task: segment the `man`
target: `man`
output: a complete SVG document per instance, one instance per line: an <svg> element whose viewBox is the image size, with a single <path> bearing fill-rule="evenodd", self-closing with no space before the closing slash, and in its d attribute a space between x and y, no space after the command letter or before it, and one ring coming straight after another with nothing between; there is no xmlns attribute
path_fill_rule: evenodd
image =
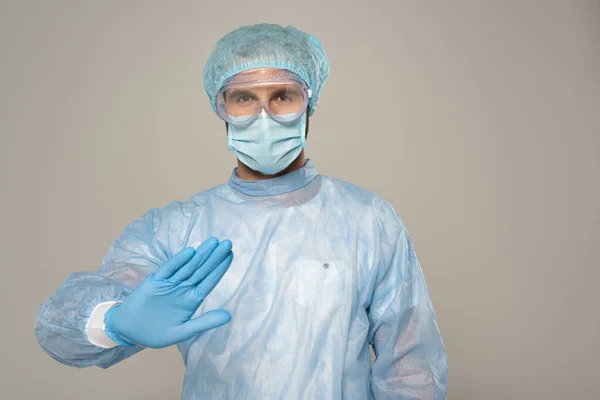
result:
<svg viewBox="0 0 600 400"><path fill-rule="evenodd" d="M151 210L129 225L114 242L97 272L73 273L37 312L36 335L44 350L61 363L81 367L94 365L106 368L146 348L159 348L177 344L186 365L182 399L444 399L447 385L447 357L418 260L405 227L391 206L378 195L321 174L304 154L309 117L315 110L330 67L318 39L293 27L263 24L241 27L219 40L204 69L205 88L215 111L227 124L229 148L239 159L228 183L193 196L186 202L176 202ZM369 345L373 346L377 358L371 368Z"/></svg>

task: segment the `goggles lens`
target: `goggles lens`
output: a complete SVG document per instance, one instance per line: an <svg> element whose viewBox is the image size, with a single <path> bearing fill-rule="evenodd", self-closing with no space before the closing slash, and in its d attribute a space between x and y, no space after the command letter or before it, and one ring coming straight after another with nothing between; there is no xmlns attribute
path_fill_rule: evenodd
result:
<svg viewBox="0 0 600 400"><path fill-rule="evenodd" d="M221 118L231 124L238 126L246 125L254 121L263 109L273 118L281 122L292 122L301 116L306 110L309 98L308 93L308 88L300 78L288 71L277 74L272 72L268 75L259 73L241 73L228 80L217 94L217 109Z"/></svg>

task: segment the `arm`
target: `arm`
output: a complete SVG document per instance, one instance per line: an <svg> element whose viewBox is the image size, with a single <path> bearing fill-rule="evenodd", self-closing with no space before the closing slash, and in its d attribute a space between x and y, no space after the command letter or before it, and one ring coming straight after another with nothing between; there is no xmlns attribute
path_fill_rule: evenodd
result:
<svg viewBox="0 0 600 400"><path fill-rule="evenodd" d="M447 388L447 354L436 321L434 312L423 275L409 236L400 219L390 205L379 199L375 208L379 220L381 235L378 241L375 287L369 309L370 330L369 339L376 356L371 372L372 394L375 399L445 399Z"/></svg>
<svg viewBox="0 0 600 400"><path fill-rule="evenodd" d="M159 210L153 209L144 214L140 219L129 224L111 246L99 268L92 272L81 272L70 274L54 294L39 308L35 322L35 334L40 345L51 357L66 365L84 367L95 365L106 368L142 350L143 346L118 346L104 336L103 332L98 332L98 320L102 321L105 310L101 305L122 301L148 276L167 260L167 255L155 237L155 231L160 223ZM93 313L95 317L89 322Z"/></svg>

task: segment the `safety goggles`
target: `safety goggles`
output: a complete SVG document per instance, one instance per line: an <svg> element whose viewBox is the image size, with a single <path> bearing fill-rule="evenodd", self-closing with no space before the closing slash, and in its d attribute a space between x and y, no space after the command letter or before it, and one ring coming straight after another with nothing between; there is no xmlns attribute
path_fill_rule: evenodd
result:
<svg viewBox="0 0 600 400"><path fill-rule="evenodd" d="M311 95L311 90L301 77L287 70L267 68L265 69L255 69L239 73L226 80L216 97L216 106L219 116L226 122L235 126L246 126L252 123L263 110L275 120L282 123L289 123L298 119L306 111Z"/></svg>

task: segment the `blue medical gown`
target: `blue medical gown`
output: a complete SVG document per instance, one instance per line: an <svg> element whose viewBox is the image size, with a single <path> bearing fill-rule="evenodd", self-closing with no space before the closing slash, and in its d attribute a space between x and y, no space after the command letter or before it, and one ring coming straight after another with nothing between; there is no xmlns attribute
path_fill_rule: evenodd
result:
<svg viewBox="0 0 600 400"><path fill-rule="evenodd" d="M409 236L401 220L390 205L377 195L336 179L319 175L310 159L302 169L270 180L250 182L239 179L234 170L229 183L195 195L187 202L173 202L162 208L152 209L128 226L111 246L100 267L95 272L81 272L70 274L62 285L39 309L35 325L37 339L46 353L64 364L80 367L95 365L106 368L142 350L140 346L105 349L89 343L84 326L94 308L100 302L123 299L145 278L173 255L187 246L196 246L211 236L232 240L235 257L229 270L195 314L218 308L227 309L233 317L229 324L206 332L178 345L186 366L182 399L445 399L447 383L447 355L437 324L422 272ZM371 368L369 344L373 345L377 358Z"/></svg>

